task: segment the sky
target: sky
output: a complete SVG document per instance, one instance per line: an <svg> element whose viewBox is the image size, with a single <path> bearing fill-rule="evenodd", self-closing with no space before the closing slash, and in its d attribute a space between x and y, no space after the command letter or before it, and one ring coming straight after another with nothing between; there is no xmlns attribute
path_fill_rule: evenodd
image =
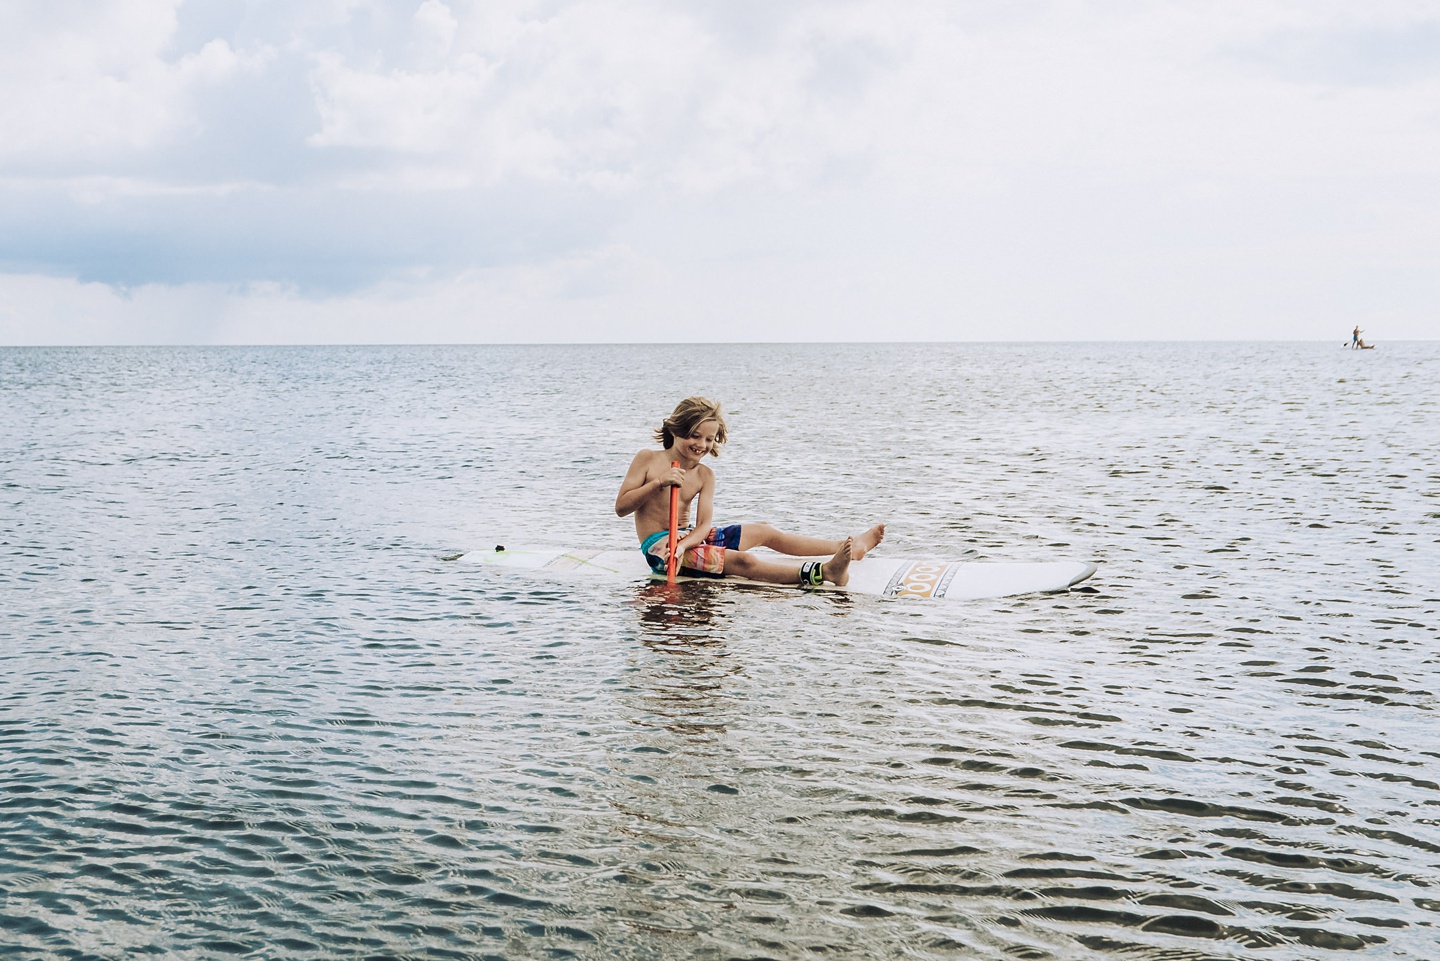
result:
<svg viewBox="0 0 1440 961"><path fill-rule="evenodd" d="M1440 4L1420 0L306 0L7 0L0 4L0 344L164 344L1152 340L1343 340L1357 323L1371 342L1440 338Z"/></svg>

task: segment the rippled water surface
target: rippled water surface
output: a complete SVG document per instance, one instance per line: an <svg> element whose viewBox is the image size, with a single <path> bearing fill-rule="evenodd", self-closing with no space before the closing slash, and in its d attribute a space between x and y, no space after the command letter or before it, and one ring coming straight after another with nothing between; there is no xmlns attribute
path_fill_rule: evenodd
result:
<svg viewBox="0 0 1440 961"><path fill-rule="evenodd" d="M560 958L1433 959L1440 956L1440 750L1435 720L1440 659L1440 343L1347 351L1334 344L995 345L630 347L0 349L0 956L8 958ZM463 550L512 545L629 546L634 532L611 511L618 480L663 415L689 392L725 401L732 441L718 462L717 515L833 535L887 520L891 554L1096 561L1101 570L1082 592L981 602L922 602L734 587L543 579L446 561Z"/></svg>

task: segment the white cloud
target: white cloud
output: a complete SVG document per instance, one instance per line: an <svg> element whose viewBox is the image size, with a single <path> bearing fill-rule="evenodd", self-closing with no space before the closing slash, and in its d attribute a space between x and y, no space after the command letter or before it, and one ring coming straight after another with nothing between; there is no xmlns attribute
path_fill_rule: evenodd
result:
<svg viewBox="0 0 1440 961"><path fill-rule="evenodd" d="M176 124L172 78L154 56L174 28L173 4L100 2L90 11L77 4L4 4L0 16L0 105L0 157L7 165L74 160L89 151L126 154L149 147Z"/></svg>
<svg viewBox="0 0 1440 961"><path fill-rule="evenodd" d="M436 339L505 339L511 330L599 340L641 336L692 308L738 338L789 330L868 338L878 317L901 310L916 336L1133 335L1164 314L1200 337L1222 329L1292 331L1287 316L1328 325L1370 298L1391 322L1440 335L1423 306L1436 284L1414 265L1440 259L1440 204L1433 192L1440 142L1440 13L1419 0L1108 3L1100 0L1032 0L1008 4L862 0L689 4L663 0L93 0L0 5L0 259L17 311L63 319L44 296L89 317L122 316L137 336L180 337L186 310L226 319L193 327L194 339L385 331L388 304L424 305ZM35 327L13 312L0 339L32 337ZM75 321L68 337L100 336L92 322ZM140 303L181 325L147 324ZM469 301L486 304L485 322L466 318ZM129 292L107 299L91 279ZM299 318L282 330L265 318Z"/></svg>
<svg viewBox="0 0 1440 961"><path fill-rule="evenodd" d="M404 153L432 154L440 152L464 129L466 122L481 100L489 79L483 65L477 63L475 68L425 74L391 71L383 74L352 70L334 55L322 54L311 74L322 127L306 141L311 146L376 148Z"/></svg>
<svg viewBox="0 0 1440 961"><path fill-rule="evenodd" d="M449 52L459 26L458 22L447 5L439 0L425 0L415 12L416 37L411 41L413 56L419 58L444 57Z"/></svg>

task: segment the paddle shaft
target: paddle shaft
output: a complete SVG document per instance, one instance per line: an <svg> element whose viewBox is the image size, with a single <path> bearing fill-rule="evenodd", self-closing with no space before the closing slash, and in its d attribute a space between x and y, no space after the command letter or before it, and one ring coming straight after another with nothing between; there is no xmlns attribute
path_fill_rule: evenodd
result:
<svg viewBox="0 0 1440 961"><path fill-rule="evenodd" d="M678 565L676 554L678 535L679 486L671 486L670 496L669 532L667 558L667 584L675 584ZM672 468L679 467L679 461L672 461Z"/></svg>

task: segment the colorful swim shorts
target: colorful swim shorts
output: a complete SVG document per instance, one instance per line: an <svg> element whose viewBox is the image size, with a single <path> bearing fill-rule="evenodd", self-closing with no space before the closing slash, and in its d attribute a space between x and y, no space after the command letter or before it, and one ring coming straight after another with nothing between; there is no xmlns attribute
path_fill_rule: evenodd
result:
<svg viewBox="0 0 1440 961"><path fill-rule="evenodd" d="M681 570L688 576L723 577L726 551L739 549L742 525L728 525L711 529L704 543L686 551L680 562ZM640 546L653 572L664 574L666 569L666 557L668 546L668 530L661 530L647 537ZM683 538L689 530L678 531L678 537Z"/></svg>

